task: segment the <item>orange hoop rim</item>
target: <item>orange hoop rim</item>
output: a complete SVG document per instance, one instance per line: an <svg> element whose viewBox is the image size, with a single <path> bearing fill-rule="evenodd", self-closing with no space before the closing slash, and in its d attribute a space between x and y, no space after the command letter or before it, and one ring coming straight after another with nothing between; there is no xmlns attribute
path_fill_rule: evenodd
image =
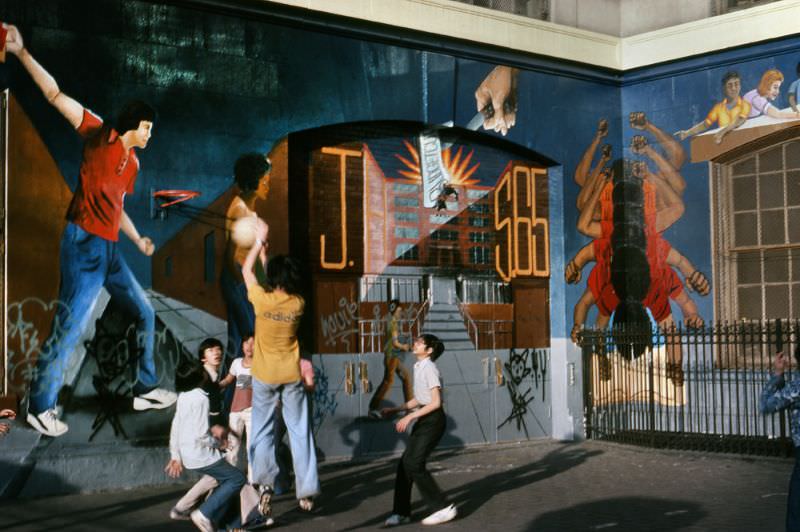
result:
<svg viewBox="0 0 800 532"><path fill-rule="evenodd" d="M153 198L160 198L164 199L173 198L172 200L161 203L160 208L165 208L188 200L196 197L200 195L200 191L177 189L169 189L165 190L161 190L153 192Z"/></svg>

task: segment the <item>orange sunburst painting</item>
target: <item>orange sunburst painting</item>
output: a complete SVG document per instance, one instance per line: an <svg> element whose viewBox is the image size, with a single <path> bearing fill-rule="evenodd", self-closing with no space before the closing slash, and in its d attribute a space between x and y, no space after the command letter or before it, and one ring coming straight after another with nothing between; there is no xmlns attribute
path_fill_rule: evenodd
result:
<svg viewBox="0 0 800 532"><path fill-rule="evenodd" d="M470 166L470 163L474 153L474 148L465 156L463 156L463 147L459 147L454 156L452 153L452 146L442 150L442 159L444 166L448 173L450 180L448 184L464 186L474 185L478 183L478 179L470 179L479 167L481 163L476 163ZM408 179L418 181L422 179L419 153L415 146L407 140L403 140L404 144L410 154L410 158L404 156L399 154L394 155L408 167L397 172Z"/></svg>

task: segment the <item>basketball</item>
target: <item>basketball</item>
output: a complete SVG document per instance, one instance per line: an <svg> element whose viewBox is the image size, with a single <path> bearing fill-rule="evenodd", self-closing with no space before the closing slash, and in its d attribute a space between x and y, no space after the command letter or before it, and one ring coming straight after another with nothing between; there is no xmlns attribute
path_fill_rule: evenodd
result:
<svg viewBox="0 0 800 532"><path fill-rule="evenodd" d="M234 222L231 228L231 238L238 247L250 249L255 243L256 236L257 218L254 216L247 216L238 219Z"/></svg>

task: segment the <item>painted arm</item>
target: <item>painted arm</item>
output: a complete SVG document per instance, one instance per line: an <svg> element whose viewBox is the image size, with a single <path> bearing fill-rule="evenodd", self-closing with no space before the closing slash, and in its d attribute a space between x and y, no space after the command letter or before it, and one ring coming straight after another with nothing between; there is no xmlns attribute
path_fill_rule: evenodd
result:
<svg viewBox="0 0 800 532"><path fill-rule="evenodd" d="M147 256L152 256L154 252L154 245L152 241L149 237L142 237L139 233L132 221L123 209L120 222L120 228L137 247L141 252Z"/></svg>
<svg viewBox="0 0 800 532"><path fill-rule="evenodd" d="M14 25L2 24L8 32L6 38L6 47L9 52L17 56L21 63L45 97L70 123L76 129L81 125L84 108L81 104L61 91L56 81L33 57L25 47L20 32Z"/></svg>
<svg viewBox="0 0 800 532"><path fill-rule="evenodd" d="M796 96L793 92L791 95L790 93L788 98L791 109L795 112L799 111L797 107L797 100Z"/></svg>
<svg viewBox="0 0 800 532"><path fill-rule="evenodd" d="M704 321L700 315L699 315L697 306L693 299L684 291L682 290L679 295L672 299L680 306L686 326L692 328L699 328L704 325Z"/></svg>
<svg viewBox="0 0 800 532"><path fill-rule="evenodd" d="M720 144L726 135L731 131L737 128L743 124L747 119L744 117L738 116L734 121L730 123L719 131L714 134L714 139L716 144Z"/></svg>
<svg viewBox="0 0 800 532"><path fill-rule="evenodd" d="M702 121L691 128L687 130L680 130L674 133L680 140L684 140L689 137L703 132L708 129L709 126L704 122L706 121Z"/></svg>
<svg viewBox="0 0 800 532"><path fill-rule="evenodd" d="M268 226L263 220L259 218L256 225L256 238L255 243L248 253L242 266L242 273L243 279L247 288L258 285L258 281L254 271L255 261L260 257L265 268L266 266L266 249L268 245L267 241L268 233Z"/></svg>
<svg viewBox="0 0 800 532"><path fill-rule="evenodd" d="M793 111L787 110L779 110L771 104L764 113L771 117L779 119L784 118L800 118L800 112L793 106ZM791 95L790 97L790 104L791 102Z"/></svg>
<svg viewBox="0 0 800 532"><path fill-rule="evenodd" d="M229 373L224 378L220 380L218 384L220 388L224 388L235 382L236 378L235 376Z"/></svg>
<svg viewBox="0 0 800 532"><path fill-rule="evenodd" d="M610 158L603 156L597 166L592 171L587 182L581 189L576 201L576 206L578 210L582 210L588 199L594 191L596 187L600 186L608 176L608 171L605 167L605 165Z"/></svg>
<svg viewBox="0 0 800 532"><path fill-rule="evenodd" d="M583 329L589 309L595 304L595 300L591 290L587 287L581 297L575 305L573 312L573 320L574 324L571 333L571 338L574 343L578 344L578 336L581 330Z"/></svg>
<svg viewBox="0 0 800 532"><path fill-rule="evenodd" d="M577 284L581 279L583 266L584 267L587 263L595 260L594 244L590 242L581 249L568 263L565 269L565 281L569 284Z"/></svg>
<svg viewBox="0 0 800 532"><path fill-rule="evenodd" d="M593 215L601 193L605 185L609 181L609 177L605 177L592 193L587 203L581 211L577 224L578 231L591 238L600 238L602 235L602 228L601 223L593 220Z"/></svg>
<svg viewBox="0 0 800 532"><path fill-rule="evenodd" d="M644 177L656 187L656 193L662 198L663 206L656 214L655 230L660 233L667 229L677 221L682 216L685 211L685 205L680 197L671 186L669 186L663 178L657 174L652 173L646 168Z"/></svg>
<svg viewBox="0 0 800 532"><path fill-rule="evenodd" d="M682 195L686 187L686 182L682 176L671 163L664 158L658 151L654 149L648 144L643 148L643 152L652 160L655 162L663 179L677 194Z"/></svg>
<svg viewBox="0 0 800 532"><path fill-rule="evenodd" d="M606 137L608 130L607 120L603 119L598 124L598 128L590 145L588 146L576 168L574 175L575 182L580 186L583 187L591 165L594 154L602 138Z"/></svg>

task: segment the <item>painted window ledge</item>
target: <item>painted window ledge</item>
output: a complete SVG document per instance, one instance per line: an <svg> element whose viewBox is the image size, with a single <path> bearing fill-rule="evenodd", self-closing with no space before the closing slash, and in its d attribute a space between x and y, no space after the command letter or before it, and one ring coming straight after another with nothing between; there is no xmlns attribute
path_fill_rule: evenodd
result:
<svg viewBox="0 0 800 532"><path fill-rule="evenodd" d="M786 0L624 38L602 34L447 0L263 0L270 2L440 35L448 35L456 38L620 71L624 71L798 33L797 21L800 17L800 0Z"/></svg>

